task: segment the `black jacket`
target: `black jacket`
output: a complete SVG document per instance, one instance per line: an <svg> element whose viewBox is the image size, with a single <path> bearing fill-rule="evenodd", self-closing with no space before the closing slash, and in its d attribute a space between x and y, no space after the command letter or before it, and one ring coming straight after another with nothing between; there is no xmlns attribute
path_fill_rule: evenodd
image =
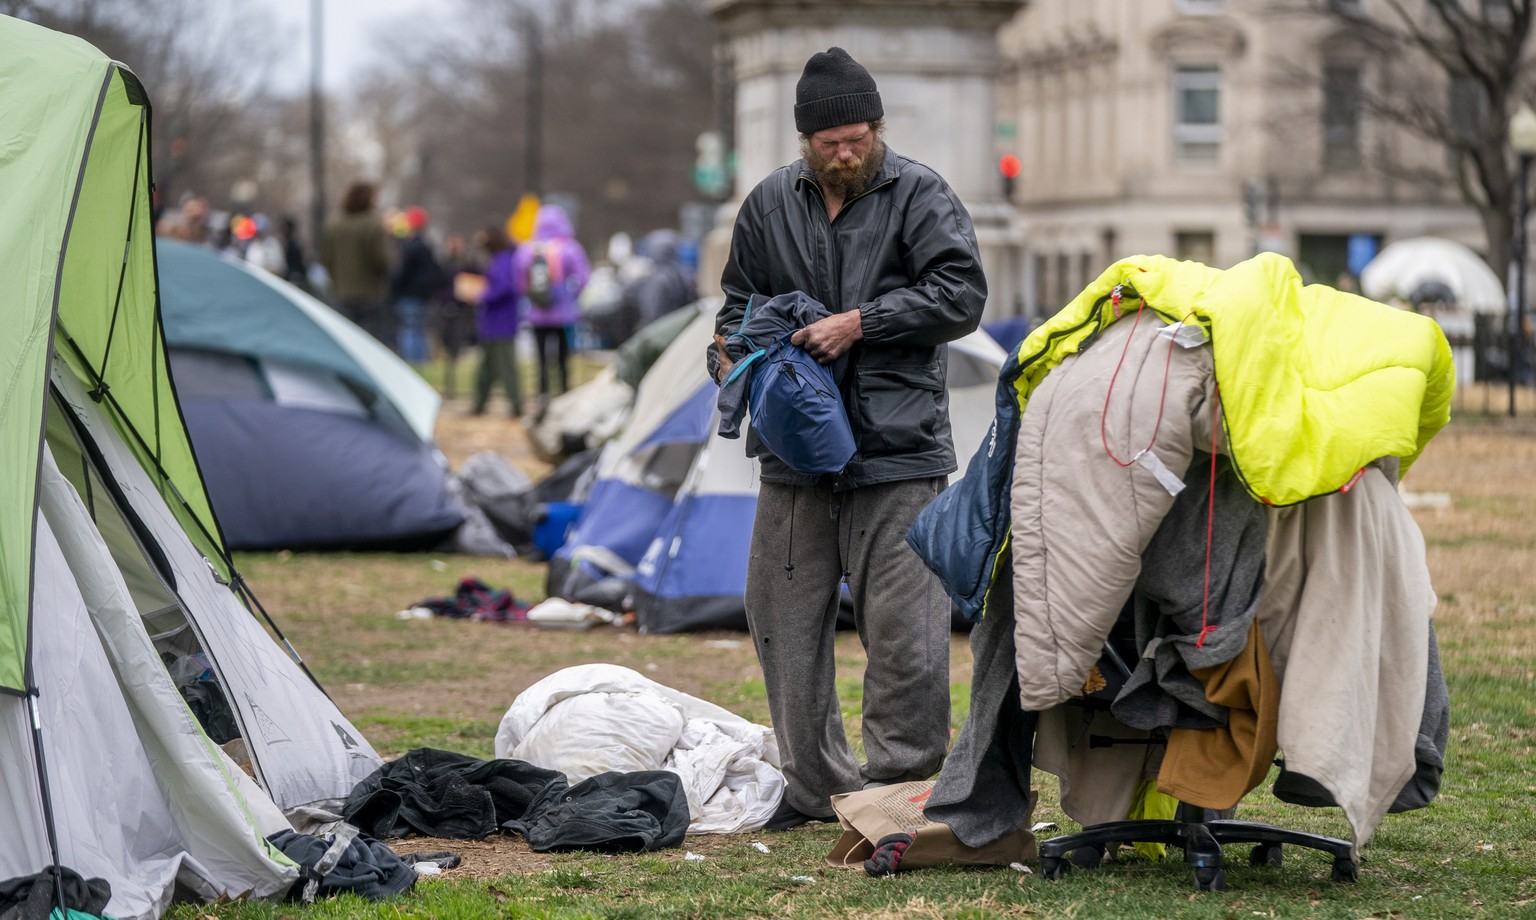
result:
<svg viewBox="0 0 1536 920"><path fill-rule="evenodd" d="M431 249L425 240L418 235L412 235L402 241L399 248L399 262L391 281L392 295L396 298L415 298L424 300L437 294L444 285L444 274Z"/></svg>
<svg viewBox="0 0 1536 920"><path fill-rule="evenodd" d="M946 475L957 468L948 414L946 343L977 329L986 299L986 286L970 216L948 185L934 170L887 149L882 169L865 192L845 202L835 221L829 221L820 190L804 159L777 170L750 192L739 212L722 281L726 301L717 318L717 331L728 335L740 325L748 297L766 298L801 290L834 312L861 311L863 340L834 365L859 451L832 485L838 489ZM749 434L747 452L760 458L763 481L808 484L816 479L790 470Z"/></svg>

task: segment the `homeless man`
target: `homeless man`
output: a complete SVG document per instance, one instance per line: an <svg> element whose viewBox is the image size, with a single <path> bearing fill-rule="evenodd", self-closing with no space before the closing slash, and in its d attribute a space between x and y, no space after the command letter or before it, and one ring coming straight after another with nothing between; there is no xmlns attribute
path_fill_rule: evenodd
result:
<svg viewBox="0 0 1536 920"><path fill-rule="evenodd" d="M950 604L939 583L903 541L917 512L937 495L957 466L948 416L946 344L978 328L987 290L970 217L943 177L884 146L881 97L869 72L836 47L811 57L797 86L794 114L803 158L770 174L748 195L739 212L722 281L725 297L707 363L718 382L748 350L729 336L743 324L748 304L799 290L823 304L831 315L796 330L790 340L834 371L858 449L842 473L811 477L792 470L749 431L747 451L760 459L760 490L751 544L745 602L787 780L785 799L766 827L776 831L832 816L830 796L859 788L928 778L940 768L948 743ZM844 732L835 685L834 638L844 582L853 605L856 627L868 658L863 690L862 727L867 763L857 764Z"/></svg>

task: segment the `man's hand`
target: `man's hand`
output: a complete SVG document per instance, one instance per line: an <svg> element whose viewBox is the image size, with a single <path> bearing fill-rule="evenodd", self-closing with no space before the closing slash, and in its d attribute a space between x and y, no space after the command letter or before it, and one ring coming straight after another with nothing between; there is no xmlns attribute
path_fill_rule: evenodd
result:
<svg viewBox="0 0 1536 920"><path fill-rule="evenodd" d="M856 309L827 317L797 331L791 336L791 343L803 348L820 363L828 364L844 354L856 343L862 339L862 314Z"/></svg>
<svg viewBox="0 0 1536 920"><path fill-rule="evenodd" d="M722 385L736 363L730 357L726 347L726 339L718 333L713 336L718 356L718 365L716 375L716 383Z"/></svg>

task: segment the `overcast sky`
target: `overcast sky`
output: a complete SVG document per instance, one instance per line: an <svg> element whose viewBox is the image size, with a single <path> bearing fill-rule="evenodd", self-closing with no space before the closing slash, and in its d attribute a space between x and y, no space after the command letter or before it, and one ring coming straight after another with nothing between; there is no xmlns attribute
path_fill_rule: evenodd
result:
<svg viewBox="0 0 1536 920"><path fill-rule="evenodd" d="M324 11L324 49L323 64L325 85L331 89L343 88L358 70L373 59L373 33L377 27L393 21L416 17L437 22L445 18L453 7L447 0L322 0ZM294 68L289 72L303 75L301 86L308 86L310 37L309 27L311 0L266 0L281 25L294 40Z"/></svg>

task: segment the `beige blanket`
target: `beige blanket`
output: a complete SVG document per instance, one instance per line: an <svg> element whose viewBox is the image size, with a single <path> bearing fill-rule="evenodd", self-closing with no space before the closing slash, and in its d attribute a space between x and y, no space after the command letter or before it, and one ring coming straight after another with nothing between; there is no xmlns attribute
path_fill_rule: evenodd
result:
<svg viewBox="0 0 1536 920"><path fill-rule="evenodd" d="M1331 793L1351 825L1357 854L1415 769L1415 747L1425 698L1430 618L1437 602L1430 581L1422 535L1390 480L1373 466L1348 494L1335 494L1271 512L1266 583L1257 614L1281 685L1278 742L1288 769L1314 779Z"/></svg>

